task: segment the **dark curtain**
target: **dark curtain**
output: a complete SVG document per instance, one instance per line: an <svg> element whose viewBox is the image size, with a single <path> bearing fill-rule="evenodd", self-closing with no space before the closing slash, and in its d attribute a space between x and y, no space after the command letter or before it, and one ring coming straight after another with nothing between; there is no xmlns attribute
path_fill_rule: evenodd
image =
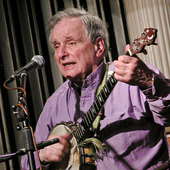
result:
<svg viewBox="0 0 170 170"><path fill-rule="evenodd" d="M2 155L6 153L13 153L22 148L25 142L23 139L22 130L17 130L17 120L12 107L18 103L18 90L8 90L3 87L3 82L12 75L13 75L14 71L23 66L31 60L34 55L42 55L45 60L45 68L35 70L29 73L26 80L26 106L33 129L35 129L36 123L46 101L49 96L62 84L64 80L59 71L56 65L52 50L48 43L46 32L46 24L49 18L58 11L69 7L84 8L95 15L97 15L107 22L109 26L108 28L110 35L110 49L108 54L106 57L106 61L112 61L117 58L119 54L124 54L124 48L126 43L128 43L128 36L124 14L124 8L121 0L78 0L0 0L0 154ZM20 156L8 161L0 163L0 169L7 170L11 169L18 170L20 169ZM18 79L7 85L10 87L16 87L20 86L20 81ZM19 121L19 125L23 126Z"/></svg>

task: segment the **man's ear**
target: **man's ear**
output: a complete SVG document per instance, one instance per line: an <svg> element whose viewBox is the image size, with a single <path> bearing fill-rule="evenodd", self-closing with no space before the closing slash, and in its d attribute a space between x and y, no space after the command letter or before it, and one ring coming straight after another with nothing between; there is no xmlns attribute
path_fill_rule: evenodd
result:
<svg viewBox="0 0 170 170"><path fill-rule="evenodd" d="M100 57L103 56L103 55L105 48L104 42L102 38L100 37L98 37L95 42L95 45L96 57Z"/></svg>

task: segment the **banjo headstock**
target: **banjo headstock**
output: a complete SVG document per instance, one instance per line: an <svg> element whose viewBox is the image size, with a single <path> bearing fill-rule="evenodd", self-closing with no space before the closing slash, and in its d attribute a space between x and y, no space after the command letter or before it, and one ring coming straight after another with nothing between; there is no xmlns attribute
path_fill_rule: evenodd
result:
<svg viewBox="0 0 170 170"><path fill-rule="evenodd" d="M152 45L150 44L156 45L155 42L155 41L157 34L157 29L153 28L145 28L143 33L142 33L140 38L135 39L130 46L130 49L129 47L128 51L130 55L131 56L140 52L144 52L145 45L146 46Z"/></svg>

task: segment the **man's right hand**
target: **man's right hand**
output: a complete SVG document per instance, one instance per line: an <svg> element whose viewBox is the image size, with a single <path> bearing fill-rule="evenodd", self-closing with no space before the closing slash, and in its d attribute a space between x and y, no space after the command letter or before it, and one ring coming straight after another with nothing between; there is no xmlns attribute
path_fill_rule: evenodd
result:
<svg viewBox="0 0 170 170"><path fill-rule="evenodd" d="M41 149L39 153L40 161L44 164L52 162L61 162L64 157L69 154L69 144L68 139L69 135L67 134L62 136L54 135L49 135L47 139L48 140L54 139L55 138L59 138L59 142L55 144L48 146L43 149Z"/></svg>

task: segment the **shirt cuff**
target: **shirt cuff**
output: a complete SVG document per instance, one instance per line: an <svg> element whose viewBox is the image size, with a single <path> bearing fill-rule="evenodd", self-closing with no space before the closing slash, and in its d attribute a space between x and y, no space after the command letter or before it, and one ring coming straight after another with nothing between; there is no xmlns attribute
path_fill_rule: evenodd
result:
<svg viewBox="0 0 170 170"><path fill-rule="evenodd" d="M164 87L166 83L164 79L155 73L153 73L153 81L152 85L151 85L147 88L142 90L141 88L142 91L145 95L147 98L154 99L152 98L156 97L154 98L161 97L164 91Z"/></svg>

